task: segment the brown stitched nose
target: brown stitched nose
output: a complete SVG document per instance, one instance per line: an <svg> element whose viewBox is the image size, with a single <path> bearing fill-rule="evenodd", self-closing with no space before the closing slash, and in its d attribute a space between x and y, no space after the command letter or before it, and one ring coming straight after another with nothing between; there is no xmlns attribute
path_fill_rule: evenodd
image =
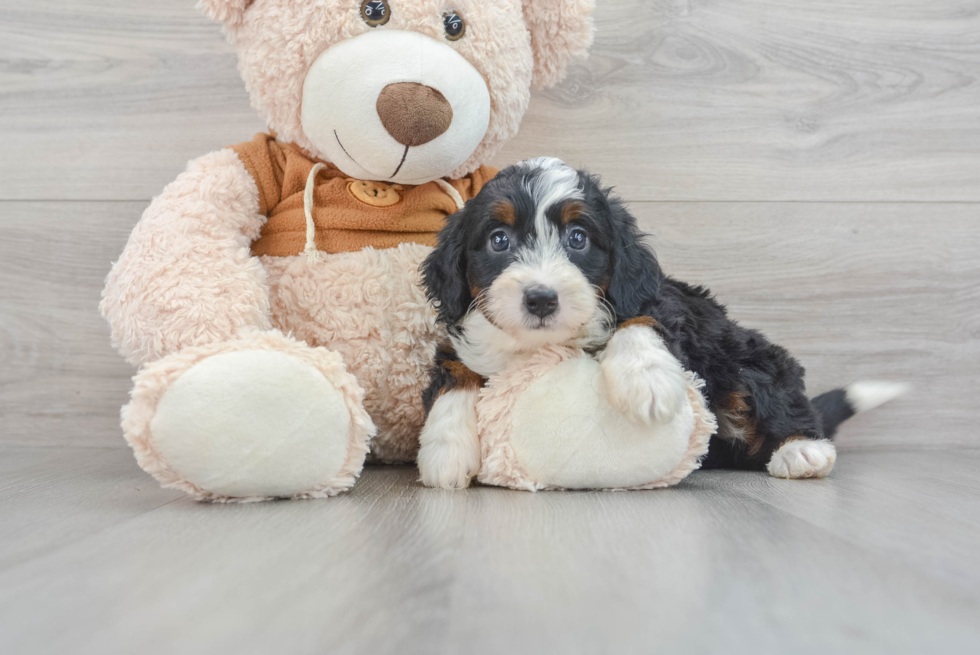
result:
<svg viewBox="0 0 980 655"><path fill-rule="evenodd" d="M452 107L440 91L417 83L393 83L384 88L377 100L377 112L387 132L400 144L411 147L421 146L432 141L447 131L452 123L453 115Z"/></svg>

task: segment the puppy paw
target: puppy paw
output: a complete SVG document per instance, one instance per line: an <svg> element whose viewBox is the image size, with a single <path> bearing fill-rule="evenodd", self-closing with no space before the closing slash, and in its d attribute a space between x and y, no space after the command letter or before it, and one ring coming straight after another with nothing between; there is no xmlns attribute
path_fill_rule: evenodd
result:
<svg viewBox="0 0 980 655"><path fill-rule="evenodd" d="M790 479L819 478L827 476L833 468L836 460L836 449L830 441L824 440L796 439L784 443L774 454L768 465L768 471L773 477Z"/></svg>
<svg viewBox="0 0 980 655"><path fill-rule="evenodd" d="M450 391L437 399L430 412L420 437L420 448L417 458L421 481L425 486L446 489L463 489L469 486L471 479L478 473L480 466L480 449L476 421L476 393L471 391Z"/></svg>
<svg viewBox="0 0 980 655"><path fill-rule="evenodd" d="M635 422L648 425L667 422L674 418L687 401L688 382L681 365L667 349L659 336L648 328L636 326L620 330L612 338L600 358L608 392L608 400L613 407Z"/></svg>

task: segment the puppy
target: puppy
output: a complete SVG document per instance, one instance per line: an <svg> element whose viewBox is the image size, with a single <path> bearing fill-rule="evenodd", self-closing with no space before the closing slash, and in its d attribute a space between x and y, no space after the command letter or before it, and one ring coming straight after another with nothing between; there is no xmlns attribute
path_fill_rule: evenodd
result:
<svg viewBox="0 0 980 655"><path fill-rule="evenodd" d="M522 162L503 171L445 225L435 249L421 267L426 290L448 332L448 341L438 349L430 385L423 396L428 418L420 437L418 463L423 484L434 487L465 488L481 466L475 407L484 379L549 343L575 344L596 355L601 363L611 404L636 422L648 424L670 420L685 403L684 369L695 371L705 382L705 395L720 424L702 466L765 470L780 478L824 478L834 466L837 452L830 440L841 421L899 395L902 386L885 383L861 383L809 399L805 393L803 368L785 349L728 318L725 309L704 289L666 277L622 201L600 186L598 178L573 169L556 159L543 158Z"/></svg>

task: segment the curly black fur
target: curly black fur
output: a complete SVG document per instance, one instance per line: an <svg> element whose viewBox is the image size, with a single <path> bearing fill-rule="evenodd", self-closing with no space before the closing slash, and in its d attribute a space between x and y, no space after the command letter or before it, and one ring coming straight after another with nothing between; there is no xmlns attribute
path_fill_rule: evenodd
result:
<svg viewBox="0 0 980 655"><path fill-rule="evenodd" d="M821 439L832 436L838 424L853 414L840 390L811 401L806 394L803 368L784 348L767 340L761 333L738 325L705 287L689 285L665 275L632 216L621 201L594 176L579 171L578 184L583 196L581 214L573 223L589 231L590 249L584 253L569 253L569 257L583 272L591 283L604 291L619 323L645 316L654 319L668 348L686 369L696 372L706 383L705 392L710 407L719 419L719 432L713 438L702 468L729 467L763 470L777 448L791 438ZM422 266L423 277L429 298L434 302L440 321L457 332L473 301L473 291L488 286L509 261L487 255L487 234L500 224L492 214L502 200L514 207L514 238L533 230L534 208L526 180L535 173L519 165L504 171L461 211L451 217L439 237L439 245ZM549 216L556 224L562 219Z"/></svg>

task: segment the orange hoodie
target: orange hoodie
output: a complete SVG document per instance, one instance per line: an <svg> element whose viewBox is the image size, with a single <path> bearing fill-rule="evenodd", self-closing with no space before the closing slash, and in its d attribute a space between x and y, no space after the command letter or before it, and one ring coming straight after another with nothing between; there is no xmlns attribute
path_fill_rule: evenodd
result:
<svg viewBox="0 0 980 655"><path fill-rule="evenodd" d="M317 250L329 253L357 251L369 246L382 249L409 242L433 246L447 216L458 211L457 203L437 182L408 186L353 180L333 165L329 164L316 177L312 209ZM309 174L318 161L310 158L294 145L277 142L273 135L257 134L253 140L232 147L257 183L260 199L260 212L268 217L259 239L252 243L253 255L289 256L301 254L306 244L306 223L304 197ZM465 202L474 197L486 182L497 174L497 170L484 166L465 178L448 181Z"/></svg>

